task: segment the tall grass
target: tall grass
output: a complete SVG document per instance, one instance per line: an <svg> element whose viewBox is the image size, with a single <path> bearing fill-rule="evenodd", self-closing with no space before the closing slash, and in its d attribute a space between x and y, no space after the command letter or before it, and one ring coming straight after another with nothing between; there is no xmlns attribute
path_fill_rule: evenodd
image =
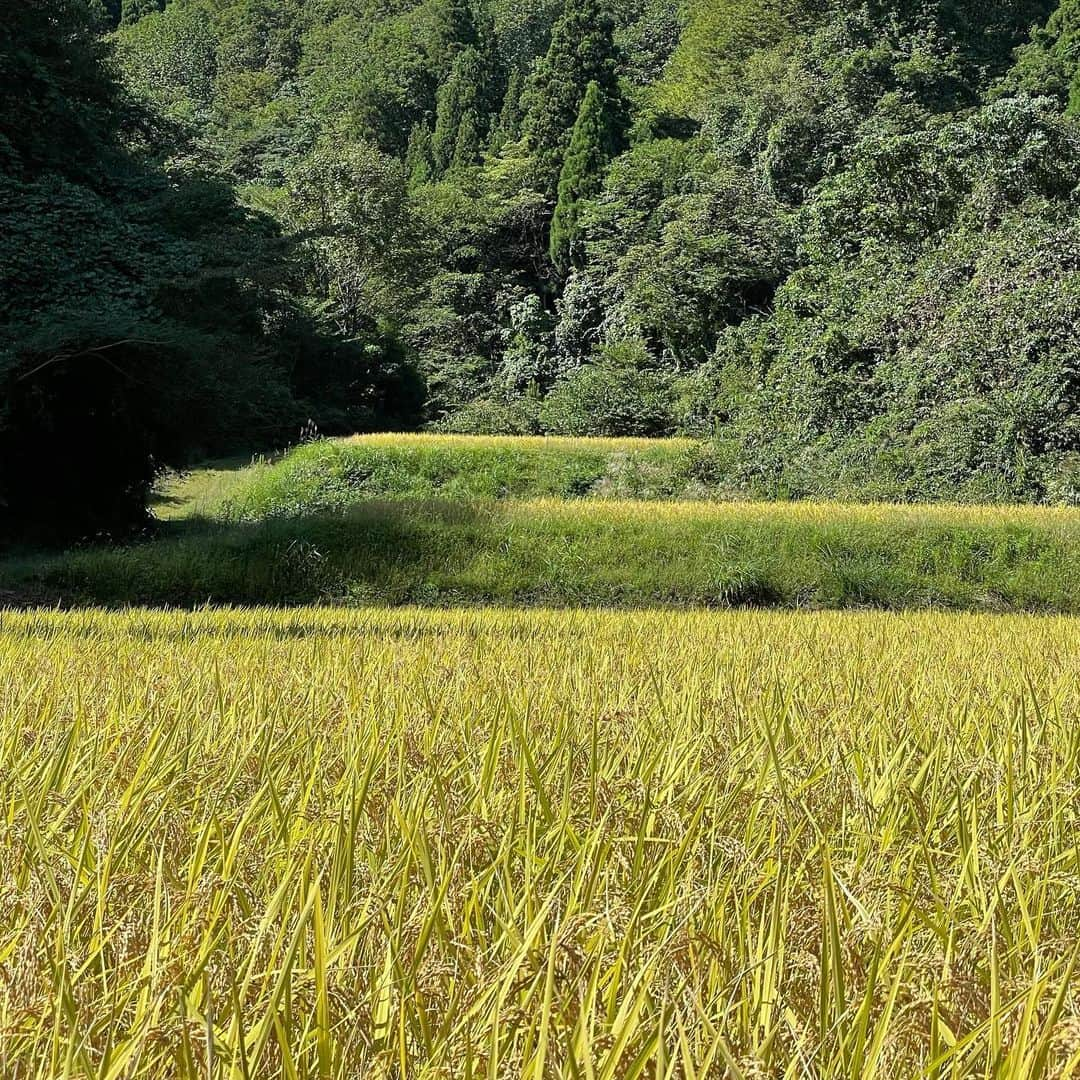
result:
<svg viewBox="0 0 1080 1080"><path fill-rule="evenodd" d="M719 491L713 452L705 445L686 440L597 439L419 435L370 435L312 443L295 449L279 461L257 466L237 475L219 506L222 517L246 522L346 510L367 499L413 499L478 500L603 497L654 500L716 496Z"/></svg>
<svg viewBox="0 0 1080 1080"><path fill-rule="evenodd" d="M207 524L155 542L123 549L85 549L57 557L0 563L0 589L47 603L162 604L190 606L206 603L457 604L639 606L665 605L918 608L932 606L968 609L1080 612L1080 510L1042 508L850 507L820 504L617 503L556 500L529 502L394 501L366 503L342 514L237 525Z"/></svg>
<svg viewBox="0 0 1080 1080"><path fill-rule="evenodd" d="M1080 1064L1080 920L1078 623L1059 618L859 614L649 614L260 610L245 613L3 614L0 635L0 1074L6 1077L593 1077L1062 1077Z"/></svg>

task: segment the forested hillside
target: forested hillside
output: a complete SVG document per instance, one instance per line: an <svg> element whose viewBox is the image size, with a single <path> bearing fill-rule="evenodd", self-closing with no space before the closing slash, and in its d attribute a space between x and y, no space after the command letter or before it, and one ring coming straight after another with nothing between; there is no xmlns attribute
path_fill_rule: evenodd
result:
<svg viewBox="0 0 1080 1080"><path fill-rule="evenodd" d="M11 510L33 518L41 474L62 474L85 493L84 471L110 475L138 503L155 462L293 436L309 418L324 432L432 425L456 431L620 435L689 434L716 440L731 485L771 495L1074 501L1080 496L1080 40L1077 0L421 0L17 0L0 33L0 270L1 492Z"/></svg>

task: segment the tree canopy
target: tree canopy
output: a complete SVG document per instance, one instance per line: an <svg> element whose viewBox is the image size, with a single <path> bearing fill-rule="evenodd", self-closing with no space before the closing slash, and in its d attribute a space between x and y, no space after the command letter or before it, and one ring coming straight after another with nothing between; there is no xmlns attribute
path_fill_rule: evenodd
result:
<svg viewBox="0 0 1080 1080"><path fill-rule="evenodd" d="M155 468L219 448L288 439L309 418L325 431L426 424L461 430L592 430L600 399L638 401L651 433L686 432L718 439L738 481L760 492L920 498L1073 498L1080 483L1080 340L1073 256L1080 164L1080 8L1075 0L543 0L16 0L0 28L0 385L0 493L9 523L47 517L33 499L41 475L65 476L87 507L69 515L82 534L139 518ZM608 410L610 431L629 423L635 407Z"/></svg>

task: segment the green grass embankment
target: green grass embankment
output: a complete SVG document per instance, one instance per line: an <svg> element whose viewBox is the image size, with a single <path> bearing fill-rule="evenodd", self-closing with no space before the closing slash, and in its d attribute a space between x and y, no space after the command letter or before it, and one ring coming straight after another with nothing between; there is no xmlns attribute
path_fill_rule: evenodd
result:
<svg viewBox="0 0 1080 1080"><path fill-rule="evenodd" d="M714 498L721 492L713 453L707 445L685 440L532 438L420 435L379 435L318 442L301 446L273 463L259 463L236 475L229 484L201 485L202 496L216 495L217 515L240 523L341 511L371 499L518 500L539 498L665 500Z"/></svg>
<svg viewBox="0 0 1080 1080"><path fill-rule="evenodd" d="M933 607L990 611L1024 610L1080 613L1080 510L760 504L533 501L529 502L404 500L370 501L340 513L235 523L185 523L157 540L126 548L85 550L0 564L0 592L25 602L119 605L378 603L628 606L688 605L906 609Z"/></svg>

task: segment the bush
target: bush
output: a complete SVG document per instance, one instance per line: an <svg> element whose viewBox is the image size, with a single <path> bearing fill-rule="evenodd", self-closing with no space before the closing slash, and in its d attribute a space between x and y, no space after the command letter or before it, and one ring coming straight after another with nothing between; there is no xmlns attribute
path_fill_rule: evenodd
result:
<svg viewBox="0 0 1080 1080"><path fill-rule="evenodd" d="M529 394L523 397L504 400L485 398L466 403L435 425L436 430L448 433L468 435L534 435L540 433L540 401L537 395Z"/></svg>
<svg viewBox="0 0 1080 1080"><path fill-rule="evenodd" d="M579 368L556 383L540 409L540 421L544 432L557 435L607 437L660 437L673 435L677 427L677 400L672 377L667 373L602 362Z"/></svg>
<svg viewBox="0 0 1080 1080"><path fill-rule="evenodd" d="M1080 506L1080 453L1070 453L1051 458L1044 463L1045 470L1044 483L1047 493L1047 501L1058 505Z"/></svg>

